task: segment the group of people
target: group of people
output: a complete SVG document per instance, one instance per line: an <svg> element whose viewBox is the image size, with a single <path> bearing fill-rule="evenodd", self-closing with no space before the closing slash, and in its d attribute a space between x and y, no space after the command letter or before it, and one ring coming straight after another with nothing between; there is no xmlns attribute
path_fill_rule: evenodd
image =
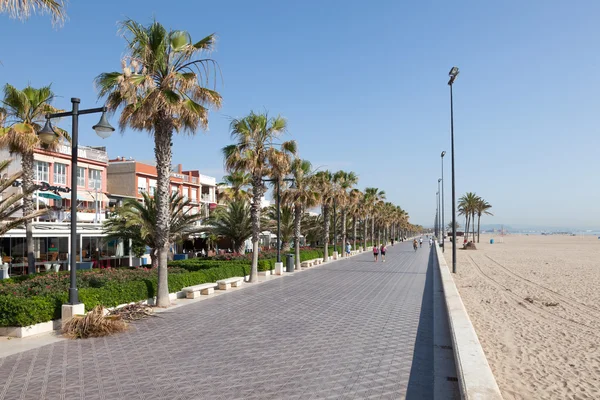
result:
<svg viewBox="0 0 600 400"><path fill-rule="evenodd" d="M379 247L376 245L373 246L374 263L378 261L379 252L381 255L382 262L385 262L386 247L385 244L383 244Z"/></svg>

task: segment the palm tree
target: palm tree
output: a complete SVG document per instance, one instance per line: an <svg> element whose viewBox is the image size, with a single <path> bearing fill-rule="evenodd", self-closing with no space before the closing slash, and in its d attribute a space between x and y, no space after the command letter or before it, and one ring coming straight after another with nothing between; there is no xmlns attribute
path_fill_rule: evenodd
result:
<svg viewBox="0 0 600 400"><path fill-rule="evenodd" d="M488 211L493 206L490 204L482 198L479 197L475 207L475 210L478 217L477 234L477 243L479 243L480 235L480 221L481 217L483 214L488 215L493 215L492 213Z"/></svg>
<svg viewBox="0 0 600 400"><path fill-rule="evenodd" d="M237 143L227 146L223 150L226 168L230 173L234 171L243 171L251 175L252 200L251 204L253 253L250 282L257 282L258 276L258 247L260 231L260 211L261 200L266 190L263 180L264 177L270 175L272 170L277 167L283 157L288 157L296 152L296 145L295 141L276 142L286 129L286 120L280 116L271 119L267 114L257 114L253 112L241 119L233 119L230 125L232 138L236 139Z"/></svg>
<svg viewBox="0 0 600 400"><path fill-rule="evenodd" d="M62 143L63 139L71 140L64 130L54 128L58 135L56 140L50 145L42 144L36 134L42 128L40 124L44 122L46 114L60 111L49 104L55 99L49 85L38 89L28 86L24 90L19 90L7 83L4 88L4 96L2 102L2 109L0 113L4 115L4 127L0 128L0 148L7 148L11 154L17 154L21 156L22 180L22 184L25 195L23 199L23 215L31 215L34 211L34 205L32 195L34 188L34 150L40 146L52 150ZM35 262L32 221L28 218L25 222L28 264L28 273L35 273Z"/></svg>
<svg viewBox="0 0 600 400"><path fill-rule="evenodd" d="M476 207L479 198L474 192L468 192L460 198L458 206L460 215L465 215L466 220L465 227L465 237L468 242L468 235L469 229L472 223L473 237L473 241L475 240L474 227L474 216L476 212Z"/></svg>
<svg viewBox="0 0 600 400"><path fill-rule="evenodd" d="M357 227L358 221L362 214L362 202L364 198L364 194L358 189L353 189L349 192L349 196L348 209L349 213L352 217L353 241L353 249L357 249L356 245L357 237Z"/></svg>
<svg viewBox="0 0 600 400"><path fill-rule="evenodd" d="M371 221L371 239L374 244L375 241L375 234L376 206L377 204L386 198L385 191L377 189L379 188L369 187L365 189L365 201L366 205Z"/></svg>
<svg viewBox="0 0 600 400"><path fill-rule="evenodd" d="M350 200L349 197L349 190L358 183L358 177L354 172L338 171L333 176L334 191L335 191L334 195L336 199L337 204L341 209L342 219L341 217L342 233L342 249L346 246L347 220L347 213ZM343 250L341 254L345 254Z"/></svg>
<svg viewBox="0 0 600 400"><path fill-rule="evenodd" d="M21 225L29 220L45 214L47 210L38 210L26 215L22 215L23 209L23 205L21 201L24 197L30 194L26 192L20 194L14 193L4 195L4 193L7 189L11 188L14 182L21 178L23 172L20 171L6 178L0 178L0 237L10 230ZM0 176L4 175L11 162L9 159L5 161L0 161ZM16 213L20 213L22 216L15 216Z"/></svg>
<svg viewBox="0 0 600 400"><path fill-rule="evenodd" d="M234 252L243 254L245 242L252 234L252 222L250 216L250 206L245 200L236 200L229 202L225 207L218 207L212 215L205 222L208 227L207 231L211 234L229 239L232 243Z"/></svg>
<svg viewBox="0 0 600 400"><path fill-rule="evenodd" d="M318 204L319 195L315 190L311 182L312 172L312 166L309 161L297 158L292 162L291 169L291 173L294 179L294 187L290 188L283 192L282 199L282 203L294 205L294 238L295 260L295 268L301 269L300 252L300 240L302 219L304 210L314 207Z"/></svg>
<svg viewBox="0 0 600 400"><path fill-rule="evenodd" d="M319 202L321 206L321 213L323 220L323 234L324 256L324 260L328 261L329 257L328 248L329 244L330 228L331 221L330 218L330 210L333 203L333 198L334 198L332 182L333 177L330 171L326 170L317 172L313 177L312 182L316 191L319 193Z"/></svg>
<svg viewBox="0 0 600 400"><path fill-rule="evenodd" d="M66 19L65 6L65 2L62 0L0 0L0 13L8 13L11 18L15 18L21 20L25 20L29 18L31 14L35 14L38 10L42 14L50 14L54 25L62 25Z"/></svg>
<svg viewBox="0 0 600 400"><path fill-rule="evenodd" d="M148 193L142 192L143 202L140 202L136 199L126 199L122 207L116 210L114 216L104 222L103 229L108 238L132 239L134 244L143 244L151 248L152 267L160 268L158 254L160 243L158 239L160 235L157 231L158 205L155 197L151 197ZM189 213L190 201L175 192L170 195L168 204L169 208L169 235L167 239L169 247L174 243L186 237L191 234L199 231L197 224L202 218L201 213Z"/></svg>
<svg viewBox="0 0 600 400"><path fill-rule="evenodd" d="M282 201L280 212L280 231L281 251L284 252L290 250L290 243L291 239L294 235L294 229L295 225L294 220L294 213L292 207L291 207ZM277 205L275 204L266 208L267 223L266 224L268 230L272 232L277 229Z"/></svg>
<svg viewBox="0 0 600 400"><path fill-rule="evenodd" d="M223 176L223 181L216 185L219 187L219 199L225 201L237 201L239 200L249 202L250 200L250 193L246 190L250 185L251 181L251 177L249 174L242 171L235 171L230 174Z"/></svg>
<svg viewBox="0 0 600 400"><path fill-rule="evenodd" d="M212 51L216 37L212 34L195 43L187 31L168 30L156 21L146 27L132 20L126 20L120 24L127 46L127 53L122 60L122 72L101 73L96 79L100 97L107 96L107 107L113 111L122 109L119 121L121 131L128 127L134 130L149 132L154 138L157 175L157 189L156 198L157 212L156 219L157 245L159 265L158 272L157 305L162 308L170 304L168 293L167 260L170 234L169 203L169 192L171 169L173 132L184 132L193 134L200 128L206 129L208 125L208 107L220 107L222 99L219 93L205 87L216 65L215 60L201 57L203 53Z"/></svg>

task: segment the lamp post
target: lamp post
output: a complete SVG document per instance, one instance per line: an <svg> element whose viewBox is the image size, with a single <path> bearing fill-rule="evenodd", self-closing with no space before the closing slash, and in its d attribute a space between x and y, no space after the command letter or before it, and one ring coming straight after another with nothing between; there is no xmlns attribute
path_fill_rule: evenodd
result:
<svg viewBox="0 0 600 400"><path fill-rule="evenodd" d="M434 233L437 239L439 236L439 189L437 193L436 191L436 211L435 222ZM438 186L439 188L439 183Z"/></svg>
<svg viewBox="0 0 600 400"><path fill-rule="evenodd" d="M71 98L72 107L72 111L50 114L46 115L46 123L42 130L38 132L38 136L43 143L51 143L55 140L57 136L52 127L50 119L71 116L72 120L71 147L72 147L71 162L71 211L70 234L71 247L70 266L70 275L69 304L74 305L79 304L78 291L76 284L76 266L77 236L76 232L77 224L77 173L78 151L78 123L79 115L98 113L102 113L100 120L97 124L92 127L101 138L106 138L110 136L115 129L109 123L106 117L107 108L103 107L83 110L79 110L80 98Z"/></svg>
<svg viewBox="0 0 600 400"><path fill-rule="evenodd" d="M440 177L438 180L438 222L439 226L438 233L438 241L441 236L443 239L443 226L441 221L442 209L443 203L442 205L441 197L441 193L440 184L442 180Z"/></svg>
<svg viewBox="0 0 600 400"><path fill-rule="evenodd" d="M334 252L338 251L337 250L336 248L337 234L337 221L336 204L336 200L334 196L333 203L333 211L334 229L333 248Z"/></svg>
<svg viewBox="0 0 600 400"><path fill-rule="evenodd" d="M456 274L456 240L457 242L456 233L456 204L455 181L455 168L454 141L453 118L453 84L459 73L458 67L453 66L449 73L450 78L448 84L450 87L450 100L451 122L451 153L452 197L452 229L453 233L452 250L452 272Z"/></svg>
<svg viewBox="0 0 600 400"><path fill-rule="evenodd" d="M445 230L444 207L444 174L443 172L444 168L444 164L443 159L446 153L445 151L442 151L441 156L441 206L442 222L441 220L442 234L441 236L442 240L442 251L445 252L445 233L444 235Z"/></svg>
<svg viewBox="0 0 600 400"><path fill-rule="evenodd" d="M280 200L280 181L294 182L294 178L285 178L281 179L275 178L273 179L263 179L263 182L275 182L276 186L277 206L277 263L281 263L281 256L280 252L281 248L280 237L281 232L280 225L281 216L280 215L281 211ZM293 182L292 185L293 188Z"/></svg>

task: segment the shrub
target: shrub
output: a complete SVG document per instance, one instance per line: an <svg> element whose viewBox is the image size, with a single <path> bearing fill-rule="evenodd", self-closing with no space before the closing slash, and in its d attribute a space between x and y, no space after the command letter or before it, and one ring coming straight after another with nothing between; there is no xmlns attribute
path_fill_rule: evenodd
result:
<svg viewBox="0 0 600 400"><path fill-rule="evenodd" d="M67 302L66 296L33 296L28 298L0 295L0 326L26 326L55 319L60 318L61 306L62 302Z"/></svg>

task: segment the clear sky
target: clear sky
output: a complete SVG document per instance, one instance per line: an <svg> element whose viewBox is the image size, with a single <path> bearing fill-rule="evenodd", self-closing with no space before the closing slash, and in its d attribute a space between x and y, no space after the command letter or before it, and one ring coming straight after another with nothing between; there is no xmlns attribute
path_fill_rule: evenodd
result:
<svg viewBox="0 0 600 400"><path fill-rule="evenodd" d="M442 149L447 151L445 173L446 223L450 218L450 127L448 71L454 64L462 70L454 86L456 178L457 197L470 190L491 202L495 216L482 219L483 223L600 228L598 171L600 67L600 1L419 1L218 1L93 1L71 0L67 9L69 19L62 29L53 29L47 16L34 17L23 24L0 14L0 86L8 82L16 86L53 84L57 107L70 108L69 98L80 97L82 108L100 106L92 80L100 73L119 69L125 41L117 35L117 21L128 17L147 24L154 17L169 28L188 30L196 40L215 31L219 39L214 58L219 62L224 78L218 87L225 101L221 110L210 114L210 131L174 139L174 162L219 178L224 174L220 149L231 142L228 126L231 117L242 117L252 110L281 114L289 120L289 137L298 140L300 155L323 169L355 171L360 177L359 187L374 186L386 191L388 199L408 210L413 223L432 225ZM153 160L153 142L147 134L126 131L102 141L90 128L97 120L97 115L80 118L80 144L107 146L110 157L124 156L142 160Z"/></svg>

